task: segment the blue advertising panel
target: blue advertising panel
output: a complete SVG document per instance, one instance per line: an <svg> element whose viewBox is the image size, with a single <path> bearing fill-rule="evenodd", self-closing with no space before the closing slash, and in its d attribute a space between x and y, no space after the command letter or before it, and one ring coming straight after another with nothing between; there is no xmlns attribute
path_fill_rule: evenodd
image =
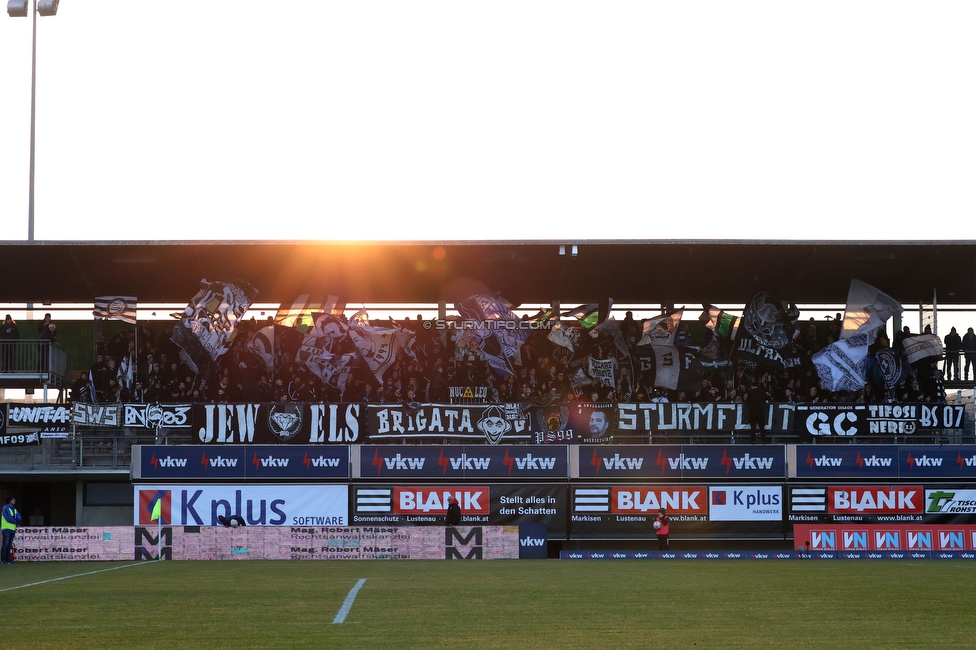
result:
<svg viewBox="0 0 976 650"><path fill-rule="evenodd" d="M511 479L568 478L568 445L520 446L458 445L442 446L410 446L363 445L361 453L360 465L362 478L409 478L478 479L491 478Z"/></svg>
<svg viewBox="0 0 976 650"><path fill-rule="evenodd" d="M350 456L349 446L252 445L245 448L247 466L245 471L247 479L315 479L350 478L349 464Z"/></svg>
<svg viewBox="0 0 976 650"><path fill-rule="evenodd" d="M898 447L894 445L796 445L796 476L802 478L839 478L870 479L885 478L892 479L898 477Z"/></svg>
<svg viewBox="0 0 976 650"><path fill-rule="evenodd" d="M695 480L704 478L781 479L785 477L785 446L779 445L617 445L579 448L579 477L584 478L684 478Z"/></svg>
<svg viewBox="0 0 976 650"><path fill-rule="evenodd" d="M183 445L181 446L141 446L140 474L133 478L154 479L243 479L245 470L244 447L239 446L214 449L196 446ZM132 450L135 457L136 446Z"/></svg>
<svg viewBox="0 0 976 650"><path fill-rule="evenodd" d="M145 480L168 479L345 479L349 478L349 446L243 445L228 445L217 448L194 445L168 446L133 446L133 478Z"/></svg>
<svg viewBox="0 0 976 650"><path fill-rule="evenodd" d="M878 478L911 480L929 478L976 479L976 445L796 445L796 476L800 478L836 478L871 479Z"/></svg>
<svg viewBox="0 0 976 650"><path fill-rule="evenodd" d="M545 523L524 523L519 525L519 559L546 559L548 556L547 547L548 531Z"/></svg>
<svg viewBox="0 0 976 650"><path fill-rule="evenodd" d="M901 476L905 478L923 477L946 478L964 478L971 479L976 478L976 445L938 446L933 445L925 446L901 445L898 449L898 463Z"/></svg>

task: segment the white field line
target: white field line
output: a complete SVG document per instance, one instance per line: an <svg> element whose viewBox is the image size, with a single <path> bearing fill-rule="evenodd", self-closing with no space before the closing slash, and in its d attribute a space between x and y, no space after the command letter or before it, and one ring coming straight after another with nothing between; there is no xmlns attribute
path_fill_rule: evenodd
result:
<svg viewBox="0 0 976 650"><path fill-rule="evenodd" d="M359 591L365 583L366 579L360 579L350 591L343 604L332 623L335 624L342 624L348 614Z"/></svg>

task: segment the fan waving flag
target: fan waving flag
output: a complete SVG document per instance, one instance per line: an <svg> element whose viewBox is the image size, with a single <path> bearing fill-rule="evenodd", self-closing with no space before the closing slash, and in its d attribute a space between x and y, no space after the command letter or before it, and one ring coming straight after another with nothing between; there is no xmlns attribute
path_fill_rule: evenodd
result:
<svg viewBox="0 0 976 650"><path fill-rule="evenodd" d="M514 365L521 365L520 348L528 338L529 329L523 327L519 318L498 298L482 294L478 294L456 303L456 308L461 316L476 325L465 332L469 337L469 342L478 346L491 367L500 375L514 375Z"/></svg>
<svg viewBox="0 0 976 650"><path fill-rule="evenodd" d="M206 377L215 366L218 358L228 351L237 333L237 326L241 318L250 306L257 291L245 283L238 281L240 285L222 282L213 282L203 279L198 292L183 311L180 322L173 327L172 341L183 350L181 357L191 370Z"/></svg>
<svg viewBox="0 0 976 650"><path fill-rule="evenodd" d="M845 339L859 332L875 330L883 326L890 317L897 313L901 313L905 310L898 301L868 284L852 278L840 338Z"/></svg>
<svg viewBox="0 0 976 650"><path fill-rule="evenodd" d="M671 313L649 319L643 322L643 334L638 345L659 345L670 346L674 344L677 333L683 313L683 308Z"/></svg>
<svg viewBox="0 0 976 650"><path fill-rule="evenodd" d="M873 339L873 329L835 342L816 353L812 358L823 388L832 392L843 391L857 391L865 386L868 349Z"/></svg>
<svg viewBox="0 0 976 650"><path fill-rule="evenodd" d="M137 304L137 298L129 296L104 296L95 298L94 305L93 314L96 319L106 319L119 320L131 324L136 324Z"/></svg>

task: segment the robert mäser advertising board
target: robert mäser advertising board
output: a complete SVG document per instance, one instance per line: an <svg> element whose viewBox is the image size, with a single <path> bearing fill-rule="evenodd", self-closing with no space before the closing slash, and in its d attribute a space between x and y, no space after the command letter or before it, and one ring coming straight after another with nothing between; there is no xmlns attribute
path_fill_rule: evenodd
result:
<svg viewBox="0 0 976 650"><path fill-rule="evenodd" d="M152 513L159 500L161 525L191 526L195 525L212 526L219 525L218 516L240 515L249 526L348 526L348 486L315 485L140 485L135 487L135 508L133 524L138 525L153 525Z"/></svg>

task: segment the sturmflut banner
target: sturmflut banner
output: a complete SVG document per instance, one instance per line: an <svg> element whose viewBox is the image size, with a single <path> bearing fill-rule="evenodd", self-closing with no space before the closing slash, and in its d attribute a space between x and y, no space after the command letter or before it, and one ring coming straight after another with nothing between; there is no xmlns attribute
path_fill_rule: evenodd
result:
<svg viewBox="0 0 976 650"><path fill-rule="evenodd" d="M750 429L748 414L744 405L739 403L662 403L618 404L617 428L628 432L641 431L732 432L738 430L746 430ZM773 433L794 433L794 407L786 404L768 403L767 408L766 431Z"/></svg>

